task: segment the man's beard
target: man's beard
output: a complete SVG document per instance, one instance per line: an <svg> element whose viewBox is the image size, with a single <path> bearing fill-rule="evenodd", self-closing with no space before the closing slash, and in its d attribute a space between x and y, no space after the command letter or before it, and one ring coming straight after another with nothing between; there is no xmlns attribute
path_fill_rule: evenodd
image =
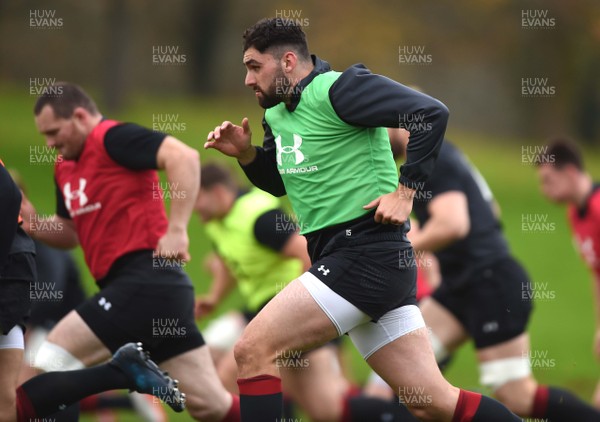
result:
<svg viewBox="0 0 600 422"><path fill-rule="evenodd" d="M259 105L263 108L267 109L275 106L286 99L287 97L285 94L285 86L281 81L288 80L284 75L283 71L279 70L275 76L273 82L270 86L266 92L259 88L259 90L262 95L263 96L258 98Z"/></svg>

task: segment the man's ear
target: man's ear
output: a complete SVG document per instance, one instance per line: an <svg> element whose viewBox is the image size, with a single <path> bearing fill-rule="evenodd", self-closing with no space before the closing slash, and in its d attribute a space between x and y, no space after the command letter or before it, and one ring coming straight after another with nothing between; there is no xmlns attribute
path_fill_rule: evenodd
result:
<svg viewBox="0 0 600 422"><path fill-rule="evenodd" d="M296 55L293 51L288 51L282 55L281 61L283 69L283 71L288 73L290 72L296 67L298 59Z"/></svg>

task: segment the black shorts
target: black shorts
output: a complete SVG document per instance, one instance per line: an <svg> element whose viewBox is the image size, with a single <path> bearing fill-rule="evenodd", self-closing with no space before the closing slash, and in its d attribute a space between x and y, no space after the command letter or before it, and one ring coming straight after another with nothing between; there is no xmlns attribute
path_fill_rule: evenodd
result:
<svg viewBox="0 0 600 422"><path fill-rule="evenodd" d="M19 325L24 331L26 322L29 316L31 304L30 295L30 286L36 281L37 275L33 253L16 253L8 256L8 260L2 269L2 275L0 278L0 334L6 335L14 326Z"/></svg>
<svg viewBox="0 0 600 422"><path fill-rule="evenodd" d="M315 276L336 293L368 315L375 321L388 312L399 307L416 304L416 266L415 259L405 259L412 254L412 248L404 242L389 241L372 243L337 249L316 261L308 271Z"/></svg>
<svg viewBox="0 0 600 422"><path fill-rule="evenodd" d="M112 353L127 342L142 342L153 360L159 363L203 345L204 340L196 325L194 317L194 292L192 284L185 272L180 268L154 268L151 253L147 251L128 255L124 266L121 259L118 271L113 271L99 283L102 288L98 293L81 304L76 310L90 328Z"/></svg>
<svg viewBox="0 0 600 422"><path fill-rule="evenodd" d="M453 314L461 323L472 338L477 349L493 346L509 340L525 332L532 308L531 282L522 266L513 257L507 257L496 262L475 270L465 278L464 282L455 287L443 279L439 288L432 294L433 298Z"/></svg>

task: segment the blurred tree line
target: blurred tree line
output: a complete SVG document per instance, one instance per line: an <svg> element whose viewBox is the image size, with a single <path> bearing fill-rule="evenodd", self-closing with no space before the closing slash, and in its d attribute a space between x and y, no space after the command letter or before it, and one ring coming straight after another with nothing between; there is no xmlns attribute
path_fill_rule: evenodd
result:
<svg viewBox="0 0 600 422"><path fill-rule="evenodd" d="M357 62L363 62L373 71L421 89L445 102L451 110L451 124L468 129L539 138L560 134L570 134L583 141L597 143L600 137L600 2L596 0L468 0L450 1L428 0L417 2L380 0L363 1L353 0L254 0L173 0L169 1L145 0L20 0L0 1L0 84L15 84L27 90L41 78L74 81L102 92L102 104L113 111L123 107L132 94L205 97L250 95L243 83L241 36L244 29L263 17L278 16L299 21L304 25L312 52L329 61L337 71ZM538 80L553 95L523 96L523 85ZM44 25L44 12L62 20L62 25Z"/></svg>

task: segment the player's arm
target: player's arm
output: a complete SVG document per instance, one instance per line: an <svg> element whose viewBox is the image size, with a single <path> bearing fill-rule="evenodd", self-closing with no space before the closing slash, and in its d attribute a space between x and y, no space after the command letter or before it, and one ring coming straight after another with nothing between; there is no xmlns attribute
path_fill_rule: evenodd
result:
<svg viewBox="0 0 600 422"><path fill-rule="evenodd" d="M447 107L439 101L433 98L380 75L373 74L362 65L356 65L346 70L330 88L329 95L332 106L340 118L350 124L363 127L375 127L398 128L403 121L420 123L410 128L411 135L406 150L406 162L401 166L399 184L397 191L374 199L363 208L368 209L376 208L375 221L383 223L400 224L408 219L416 189L427 180L432 171L443 140L449 113Z"/></svg>
<svg viewBox="0 0 600 422"><path fill-rule="evenodd" d="M164 169L166 174L170 189L182 194L178 195L172 191L167 235L160 239L157 249L159 253L164 252L187 260L191 259L188 252L189 242L187 232L187 226L191 217L199 188L200 174L200 161L199 152L173 137L167 136L162 143L158 151L156 160L158 169Z"/></svg>
<svg viewBox="0 0 600 422"><path fill-rule="evenodd" d="M4 266L17 230L17 224L21 200L21 194L7 170L1 164L0 166L0 256L0 269Z"/></svg>
<svg viewBox="0 0 600 422"><path fill-rule="evenodd" d="M234 125L230 122L226 121L209 133L204 148L213 148L229 156L237 158L238 162L248 178L255 186L278 197L285 195L286 191L276 165L276 150L273 133L263 117L262 123L264 131L263 147L256 147L251 144L251 132L247 118L243 118L242 126Z"/></svg>
<svg viewBox="0 0 600 422"><path fill-rule="evenodd" d="M304 272L311 266L310 259L308 255L306 239L302 236L298 234L298 230L292 218L288 216L280 209L274 209L266 212L257 218L254 228L254 235L258 242L286 258L294 258L298 259L302 262Z"/></svg>
<svg viewBox="0 0 600 422"><path fill-rule="evenodd" d="M131 170L137 171L155 169L165 170L172 198L167 233L158 241L157 252L163 256L189 260L187 227L199 189L200 167L199 152L175 138L131 123L127 123L112 127L106 133L104 145L109 156L119 164Z"/></svg>
<svg viewBox="0 0 600 422"><path fill-rule="evenodd" d="M425 94L419 92L381 75L373 74L362 65L356 65L346 70L330 88L329 95L333 107L340 118L350 124L365 127L399 128L402 122L420 122L410 127L410 137L407 148L407 158L400 170L400 183L414 190L429 177L433 170L446 129L449 113L447 107L439 101Z"/></svg>
<svg viewBox="0 0 600 422"><path fill-rule="evenodd" d="M205 265L212 276L212 281L210 289L208 293L197 297L195 307L195 314L196 318L200 318L209 314L232 292L236 285L236 281L223 260L217 254L213 253L205 259Z"/></svg>
<svg viewBox="0 0 600 422"><path fill-rule="evenodd" d="M415 250L434 251L441 249L450 244L467 236L470 229L470 222L467 198L463 192L457 191L448 191L441 194L434 196L428 205L429 220L417 231L409 233L409 238Z"/></svg>
<svg viewBox="0 0 600 422"><path fill-rule="evenodd" d="M21 215L24 221L23 228L33 238L53 247L61 249L72 249L79 245L79 241L75 225L69 214L64 201L64 197L55 181L56 205L56 211L54 215L43 218L37 214L35 207L24 194L21 206Z"/></svg>
<svg viewBox="0 0 600 422"><path fill-rule="evenodd" d="M281 254L286 257L291 258L295 258L301 261L303 265L303 272L307 271L311 266L311 262L307 250L307 242L305 237L301 235L296 232L296 233L291 234L281 250Z"/></svg>

